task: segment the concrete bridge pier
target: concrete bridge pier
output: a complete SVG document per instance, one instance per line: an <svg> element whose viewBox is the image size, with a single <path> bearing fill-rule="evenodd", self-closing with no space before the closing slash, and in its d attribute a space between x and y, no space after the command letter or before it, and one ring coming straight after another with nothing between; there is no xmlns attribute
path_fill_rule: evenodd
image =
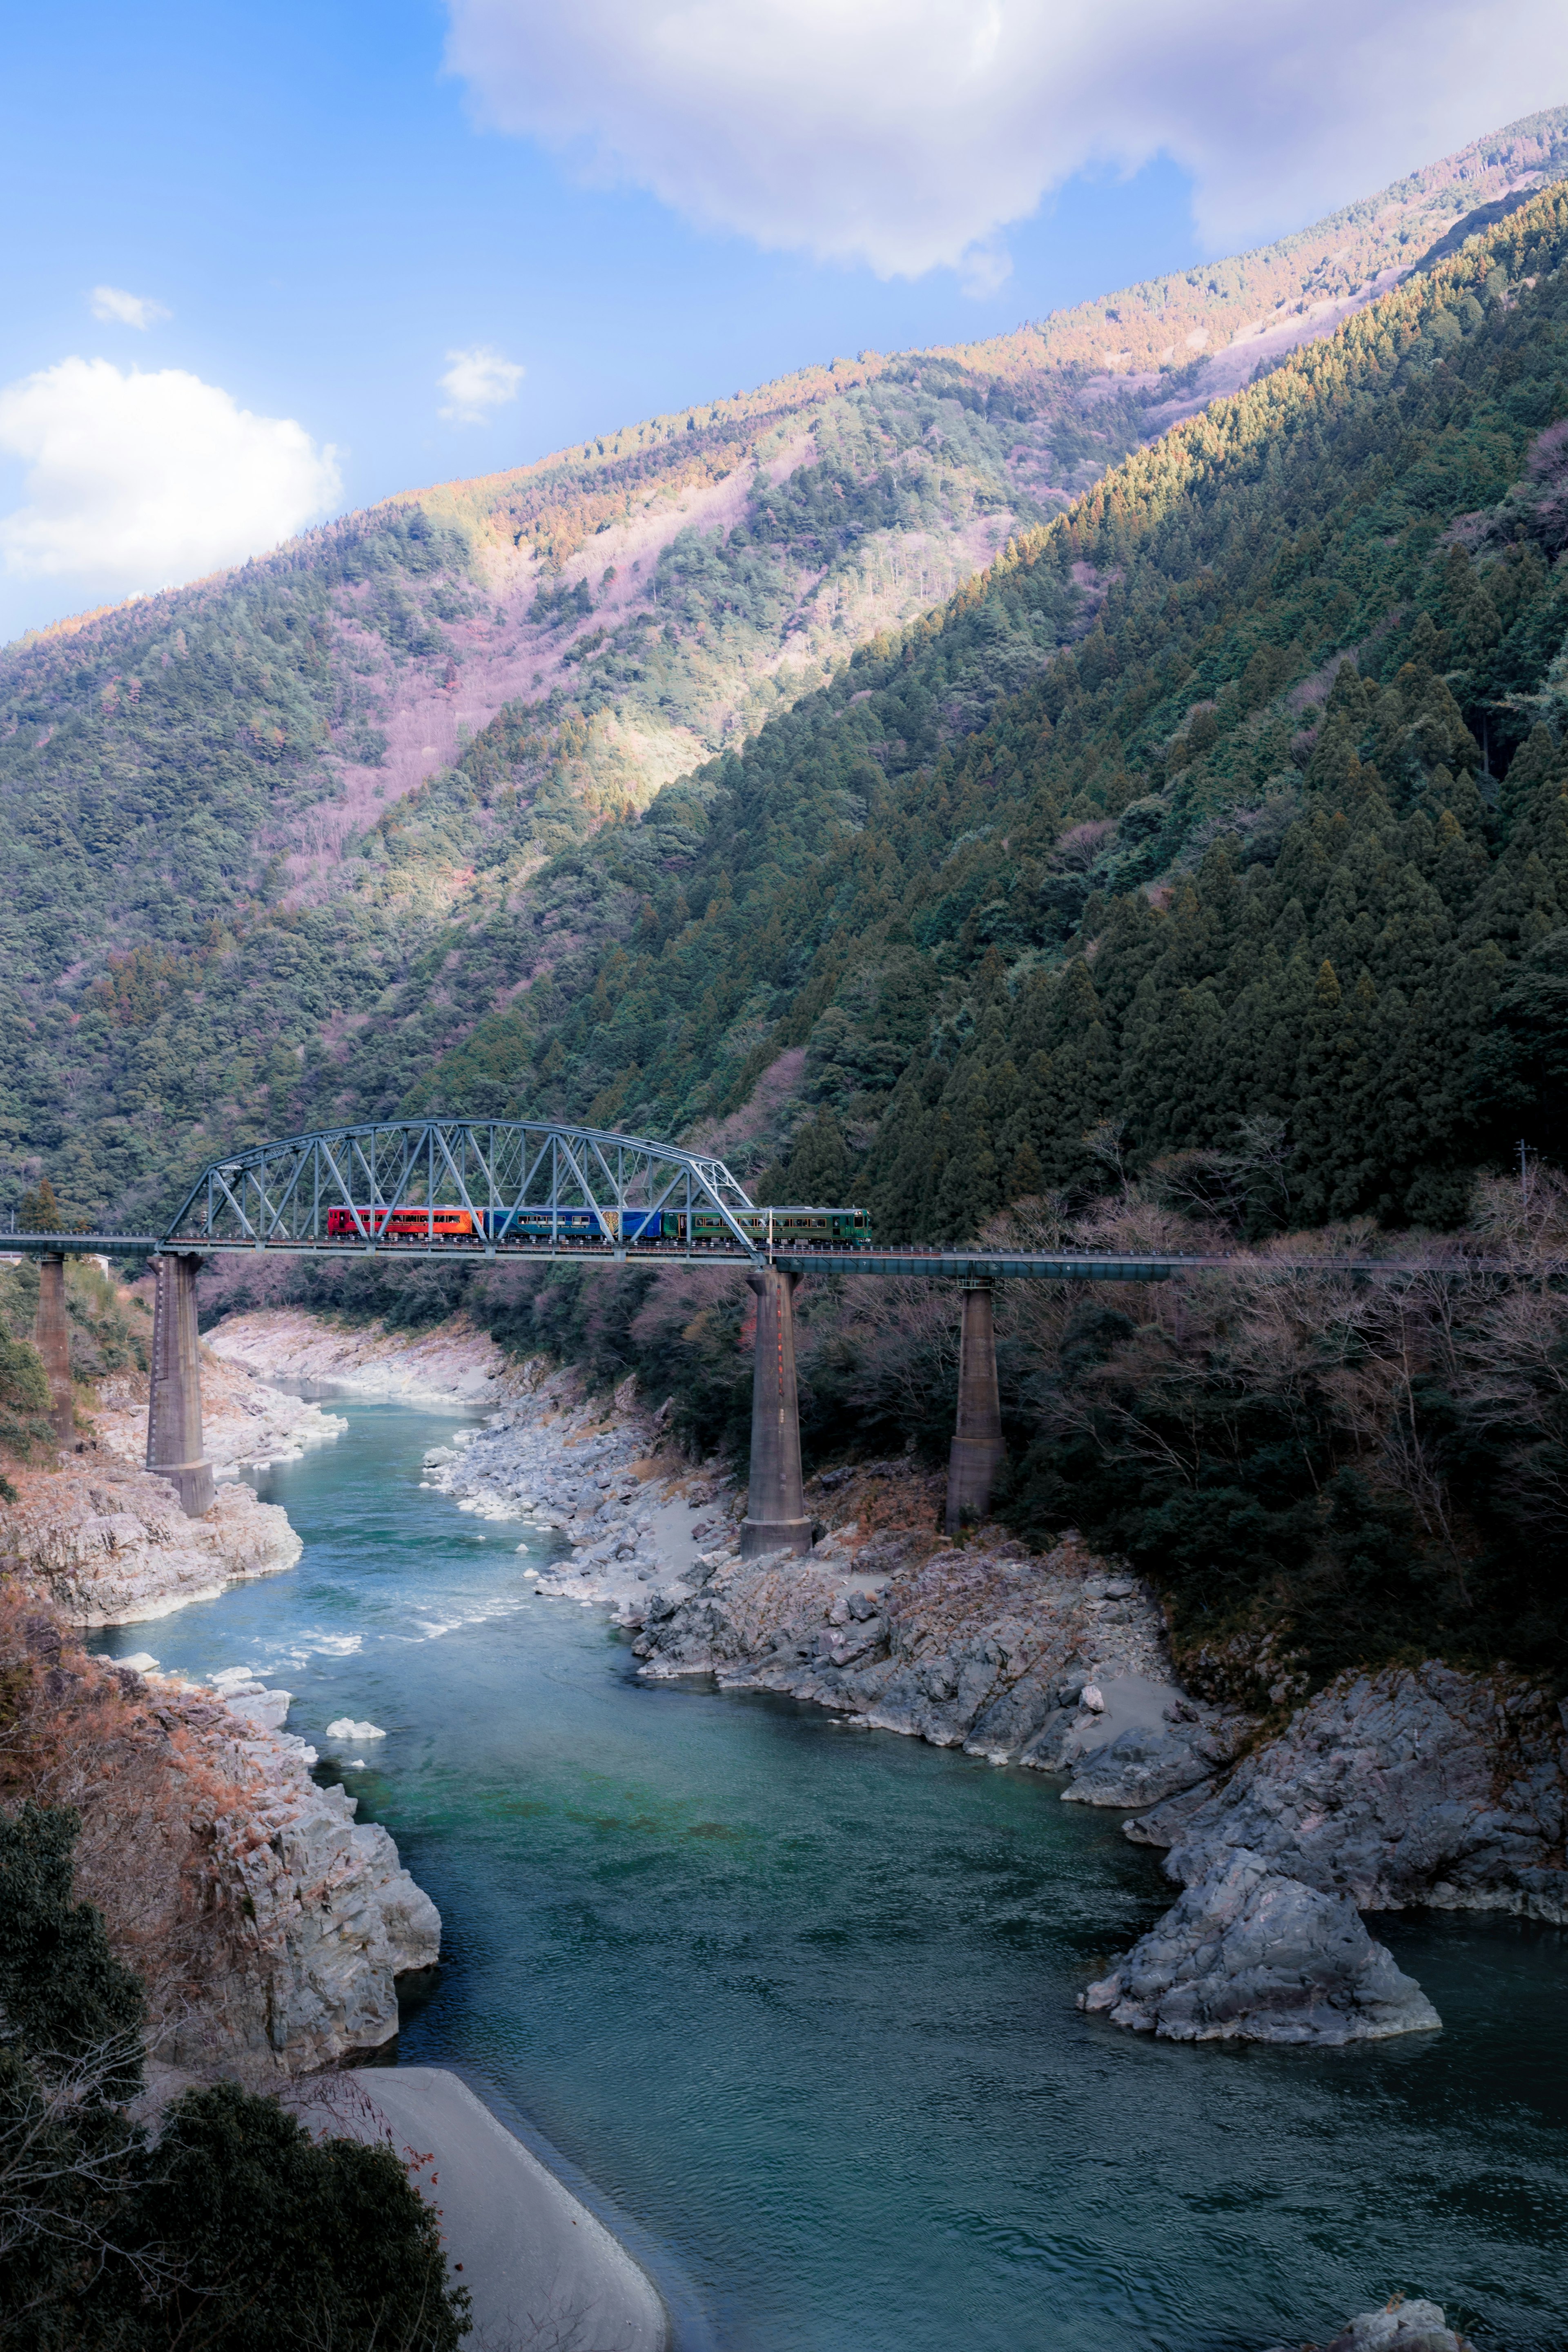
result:
<svg viewBox="0 0 1568 2352"><path fill-rule="evenodd" d="M155 1290L146 1469L174 1485L186 1517L202 1517L212 1506L215 1492L212 1467L203 1455L195 1280L203 1261L199 1255L184 1252L161 1255L153 1260Z"/></svg>
<svg viewBox="0 0 1568 2352"><path fill-rule="evenodd" d="M74 1443L74 1412L69 1359L69 1340L65 1284L65 1257L62 1253L47 1252L39 1257L39 1292L35 1328L35 1344L42 1360L49 1386L49 1413L58 1444L65 1449Z"/></svg>
<svg viewBox="0 0 1568 2352"><path fill-rule="evenodd" d="M988 1280L972 1280L962 1285L963 1315L956 1434L951 1444L945 1520L946 1532L956 1533L963 1524L982 1521L988 1513L994 1478L1005 1457L1000 1414L993 1303L993 1284Z"/></svg>
<svg viewBox="0 0 1568 2352"><path fill-rule="evenodd" d="M811 1523L804 1508L795 1361L793 1296L797 1276L770 1266L747 1274L747 1283L757 1297L752 1424L747 1517L741 1530L741 1555L743 1560L773 1552L806 1553L811 1548Z"/></svg>

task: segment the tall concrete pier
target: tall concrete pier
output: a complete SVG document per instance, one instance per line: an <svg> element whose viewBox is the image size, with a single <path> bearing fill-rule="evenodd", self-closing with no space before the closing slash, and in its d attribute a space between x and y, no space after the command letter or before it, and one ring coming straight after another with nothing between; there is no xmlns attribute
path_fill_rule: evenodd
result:
<svg viewBox="0 0 1568 2352"><path fill-rule="evenodd" d="M195 1280L203 1260L196 1254L173 1253L154 1258L154 1316L149 1409L147 1469L174 1485L186 1516L203 1517L214 1502L214 1472L203 1454Z"/></svg>
<svg viewBox="0 0 1568 2352"><path fill-rule="evenodd" d="M49 1414L59 1446L68 1447L74 1441L74 1414L69 1360L68 1322L66 1299L64 1254L49 1251L39 1257L40 1285L35 1328L35 1343L49 1382Z"/></svg>
<svg viewBox="0 0 1568 2352"><path fill-rule="evenodd" d="M793 1296L797 1276L770 1266L747 1274L747 1284L757 1296L756 1339L748 1513L741 1530L741 1556L745 1559L777 1551L805 1553L811 1549L811 1524L804 1509L795 1361Z"/></svg>
<svg viewBox="0 0 1568 2352"><path fill-rule="evenodd" d="M993 1481L1005 1454L1001 1426L995 1349L992 1283L981 1280L963 1283L959 1391L956 1433L951 1444L945 1521L946 1532L955 1533L963 1524L984 1520L989 1508Z"/></svg>

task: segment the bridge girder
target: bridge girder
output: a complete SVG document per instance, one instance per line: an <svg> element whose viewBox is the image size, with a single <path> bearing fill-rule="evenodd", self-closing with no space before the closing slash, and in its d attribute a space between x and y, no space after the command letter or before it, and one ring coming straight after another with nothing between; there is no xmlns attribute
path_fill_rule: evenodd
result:
<svg viewBox="0 0 1568 2352"><path fill-rule="evenodd" d="M365 1122L260 1144L213 1162L197 1177L161 1240L165 1249L386 1250L408 1255L408 1244L378 1238L384 1216L411 1211L467 1210L486 1253L536 1254L541 1247L559 1248L587 1237L618 1249L626 1245L625 1220L649 1212L717 1213L721 1252L752 1260L757 1247L736 1217L753 1204L721 1159L610 1131L542 1121L435 1118ZM327 1222L332 1211L348 1213L333 1232ZM526 1211L531 1223L526 1241L518 1221ZM447 1254L432 1226L428 1239Z"/></svg>

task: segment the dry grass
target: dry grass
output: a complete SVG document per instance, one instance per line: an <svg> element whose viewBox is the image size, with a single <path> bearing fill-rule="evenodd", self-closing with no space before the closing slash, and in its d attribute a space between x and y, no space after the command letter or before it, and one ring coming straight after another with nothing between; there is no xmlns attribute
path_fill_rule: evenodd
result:
<svg viewBox="0 0 1568 2352"><path fill-rule="evenodd" d="M253 1937L230 1860L262 1835L254 1820L259 1781L222 1732L222 1710L200 1701L165 1702L130 1673L86 1655L52 1612L14 1581L0 1582L0 1803L14 1808L25 1800L75 1809L82 1822L76 1854L75 1892L101 1910L115 1953L142 1977L149 2000L149 2051L176 2046L186 2066L227 2045L221 2022Z"/></svg>

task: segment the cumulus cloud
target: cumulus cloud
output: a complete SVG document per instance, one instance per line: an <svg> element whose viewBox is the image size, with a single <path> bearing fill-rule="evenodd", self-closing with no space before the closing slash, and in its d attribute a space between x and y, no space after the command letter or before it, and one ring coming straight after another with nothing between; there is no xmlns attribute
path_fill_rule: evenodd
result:
<svg viewBox="0 0 1568 2352"><path fill-rule="evenodd" d="M490 347L480 345L466 350L447 351L448 370L438 380L439 387L448 397L440 413L445 419L459 423L485 423L491 410L514 400L526 370Z"/></svg>
<svg viewBox="0 0 1568 2352"><path fill-rule="evenodd" d="M1354 197L1561 94L1542 88L1542 69L1562 52L1562 0L450 0L447 66L468 80L482 121L566 149L592 177L643 184L694 222L894 276L962 266L975 292L994 291L1005 274L995 237L1076 171L1099 164L1131 171L1163 152L1193 173L1200 231L1219 245L1262 237Z"/></svg>
<svg viewBox="0 0 1568 2352"><path fill-rule="evenodd" d="M121 289L100 284L91 289L89 299L93 317L100 321L118 323L142 331L172 316L165 307L148 298L140 297Z"/></svg>
<svg viewBox="0 0 1568 2352"><path fill-rule="evenodd" d="M342 487L333 448L319 447L294 420L259 416L237 406L227 393L180 370L122 373L107 360L73 358L0 388L0 451L26 461L24 504L0 520L0 558L18 576L83 575L103 589L153 589L224 567L276 544L340 499Z"/></svg>

